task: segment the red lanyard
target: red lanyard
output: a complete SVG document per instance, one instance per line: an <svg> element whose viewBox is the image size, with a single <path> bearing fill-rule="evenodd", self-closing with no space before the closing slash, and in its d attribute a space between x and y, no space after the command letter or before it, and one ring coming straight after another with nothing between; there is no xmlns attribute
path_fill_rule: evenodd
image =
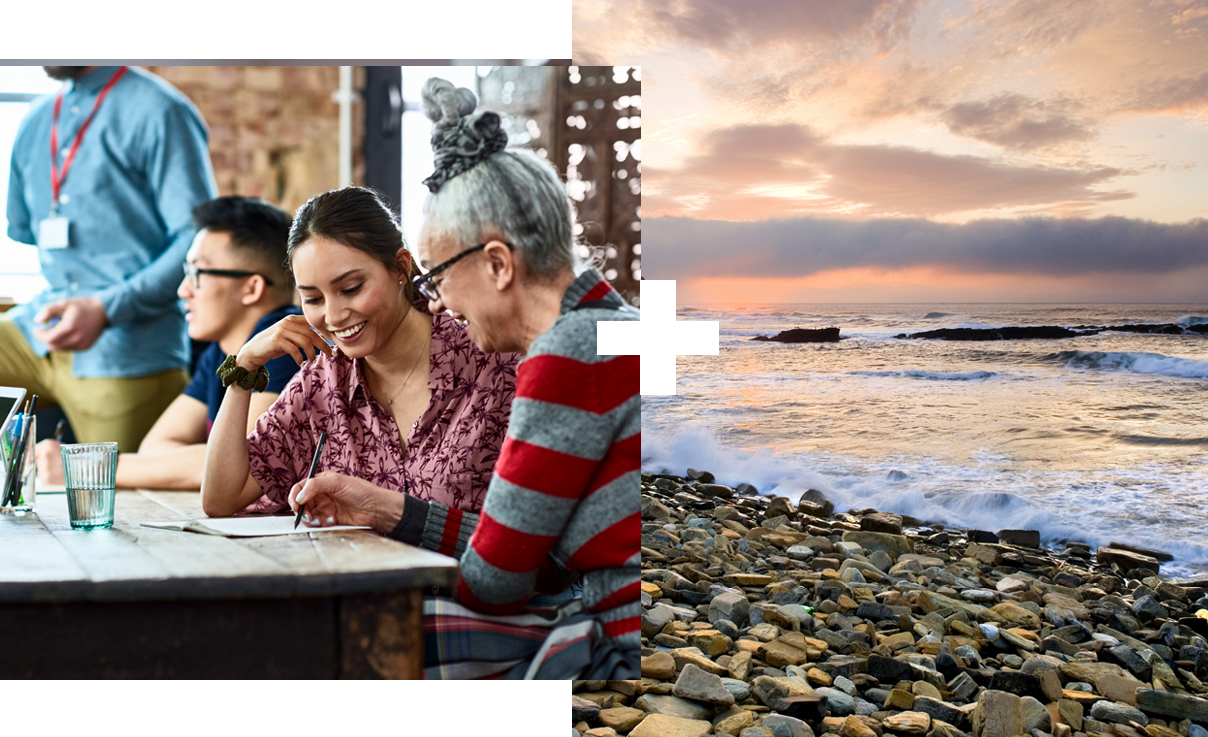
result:
<svg viewBox="0 0 1208 737"><path fill-rule="evenodd" d="M90 123L106 96L128 70L129 66L122 66L113 75L100 92L91 111L80 127L76 135L69 152L64 160L61 173L57 165L58 149L58 135L57 126L65 89L60 89L54 105L50 138L51 162L52 208L57 212L61 188Z"/></svg>

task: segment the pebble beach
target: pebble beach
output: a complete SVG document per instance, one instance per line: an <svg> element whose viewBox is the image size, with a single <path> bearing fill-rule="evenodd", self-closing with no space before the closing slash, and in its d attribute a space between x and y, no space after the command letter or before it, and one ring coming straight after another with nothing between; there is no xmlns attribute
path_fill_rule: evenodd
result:
<svg viewBox="0 0 1208 737"><path fill-rule="evenodd" d="M932 737L1088 737L1208 737L1208 579L1174 579L1161 573L1168 554L1118 541L1098 548L1071 538L1059 550L1042 548L1038 531L962 529L871 509L840 511L818 490L811 489L795 504L785 497L762 495L751 485L721 486L708 471L688 470L685 475L642 474L642 680L621 682L577 681L572 686L572 736L694 737L714 733L746 737L888 737L899 734Z"/></svg>

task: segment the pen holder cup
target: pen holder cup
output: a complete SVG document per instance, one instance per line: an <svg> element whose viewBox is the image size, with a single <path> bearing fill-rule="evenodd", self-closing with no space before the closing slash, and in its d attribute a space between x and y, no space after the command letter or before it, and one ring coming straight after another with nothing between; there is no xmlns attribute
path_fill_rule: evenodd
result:
<svg viewBox="0 0 1208 737"><path fill-rule="evenodd" d="M35 444L36 440L36 417L25 418L21 415L12 421L4 437L0 439L0 511L22 513L33 511L35 506L36 476ZM27 435L27 443L23 457L18 459L18 446L22 434ZM17 488L11 491L9 484L15 482L8 477L16 475ZM30 425L28 433L23 433L24 426L27 421ZM15 469L16 461L20 459L20 469Z"/></svg>
<svg viewBox="0 0 1208 737"><path fill-rule="evenodd" d="M118 452L118 444L114 442L109 443L67 444L61 446L61 451L70 522L72 529L89 529L111 527L114 520L115 481Z"/></svg>

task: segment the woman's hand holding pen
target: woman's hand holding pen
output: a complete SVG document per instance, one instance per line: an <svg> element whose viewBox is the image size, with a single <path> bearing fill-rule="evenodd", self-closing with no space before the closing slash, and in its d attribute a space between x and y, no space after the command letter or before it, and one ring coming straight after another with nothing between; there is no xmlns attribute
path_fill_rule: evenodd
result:
<svg viewBox="0 0 1208 737"><path fill-rule="evenodd" d="M382 533L386 533L394 529L401 517L407 494L384 489L364 480L329 471L318 473L313 479L299 481L290 490L289 503L292 510L296 513L299 503L305 503L304 524L313 527L340 525L369 526Z"/></svg>
<svg viewBox="0 0 1208 737"><path fill-rule="evenodd" d="M250 371L254 371L265 365L268 361L283 355L290 355L300 366L321 354L334 355L334 349L314 330L308 324L305 317L300 315L289 315L270 327L254 336L242 347L236 358L237 365Z"/></svg>

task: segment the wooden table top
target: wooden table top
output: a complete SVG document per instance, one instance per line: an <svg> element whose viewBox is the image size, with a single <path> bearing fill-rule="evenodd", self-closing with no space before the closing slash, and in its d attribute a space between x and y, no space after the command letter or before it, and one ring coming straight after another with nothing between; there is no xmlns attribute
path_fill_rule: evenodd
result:
<svg viewBox="0 0 1208 737"><path fill-rule="evenodd" d="M369 530L337 531L254 538L231 538L143 527L140 523L203 519L199 492L119 490L116 498L114 527L96 530L72 530L69 525L65 493L38 493L35 513L19 516L0 512L0 602L137 601L143 600L276 598L299 596L334 596L455 585L458 563L450 557L389 539Z"/></svg>

